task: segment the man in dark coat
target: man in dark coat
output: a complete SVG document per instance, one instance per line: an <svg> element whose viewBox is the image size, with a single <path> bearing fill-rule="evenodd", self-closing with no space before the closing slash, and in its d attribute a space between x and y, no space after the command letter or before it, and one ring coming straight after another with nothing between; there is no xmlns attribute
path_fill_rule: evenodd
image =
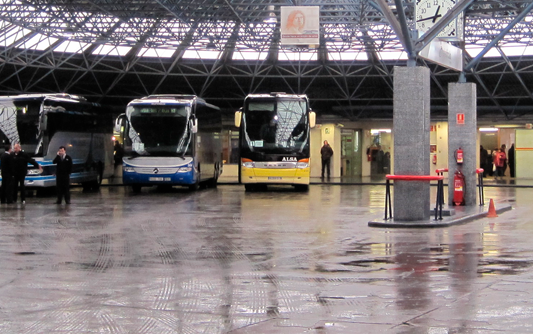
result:
<svg viewBox="0 0 533 334"><path fill-rule="evenodd" d="M325 140L320 152L321 154L322 166L321 177L324 178L325 170L327 171L327 176L329 179L330 175L330 161L333 154L333 151L327 140Z"/></svg>
<svg viewBox="0 0 533 334"><path fill-rule="evenodd" d="M20 189L21 202L25 205L25 178L27 174L28 170L28 164L30 164L42 171L42 168L37 162L21 149L21 145L17 143L14 146L13 160L14 172L14 186L13 199L16 203L17 199L18 190Z"/></svg>
<svg viewBox="0 0 533 334"><path fill-rule="evenodd" d="M11 145L5 145L5 152L2 154L0 162L1 166L2 183L0 196L1 203L5 203L9 204L13 203L13 157L11 153Z"/></svg>
<svg viewBox="0 0 533 334"><path fill-rule="evenodd" d="M70 176L72 169L72 158L66 154L66 149L64 146L60 146L57 155L53 161L53 163L57 165L56 168L56 183L57 199L56 204L61 204L63 196L66 204L70 204Z"/></svg>

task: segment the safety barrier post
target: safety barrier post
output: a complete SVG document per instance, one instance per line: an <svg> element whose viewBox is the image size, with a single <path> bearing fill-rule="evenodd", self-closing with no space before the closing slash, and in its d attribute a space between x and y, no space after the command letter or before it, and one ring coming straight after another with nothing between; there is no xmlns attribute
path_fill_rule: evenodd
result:
<svg viewBox="0 0 533 334"><path fill-rule="evenodd" d="M484 204L484 192L483 179L483 175L484 169L482 168L478 168L477 167L476 172L478 176L478 187L480 202L480 206L483 206Z"/></svg>
<svg viewBox="0 0 533 334"><path fill-rule="evenodd" d="M440 169L436 169L437 176L438 175L442 177L444 172L448 172L448 168L444 168ZM442 194L441 199L441 204L443 205L445 204L444 199L444 194ZM443 192L443 188L442 186L442 190Z"/></svg>
<svg viewBox="0 0 533 334"><path fill-rule="evenodd" d="M386 189L385 208L385 215L384 219L386 220L388 219L392 219L392 207L391 202L390 185L390 181L388 178L386 181Z"/></svg>
<svg viewBox="0 0 533 334"><path fill-rule="evenodd" d="M433 181L438 181L437 188L437 194L435 212L435 220L442 220L442 210L444 193L443 188L443 181L444 177L441 175L434 176L428 175L392 175L388 174L390 175L386 175L386 187L385 210L385 220L392 218L392 210L390 190L390 180L413 181L424 181L428 182Z"/></svg>

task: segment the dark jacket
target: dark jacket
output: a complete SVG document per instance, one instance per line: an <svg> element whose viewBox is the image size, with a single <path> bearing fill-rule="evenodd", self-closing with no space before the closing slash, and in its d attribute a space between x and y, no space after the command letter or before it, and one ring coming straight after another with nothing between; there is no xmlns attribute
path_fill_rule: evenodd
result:
<svg viewBox="0 0 533 334"><path fill-rule="evenodd" d="M13 175L18 176L24 176L27 174L28 168L28 164L32 164L35 168L39 168L39 164L32 158L26 153L22 151L21 151L17 153L12 153L13 159L13 166L14 170Z"/></svg>
<svg viewBox="0 0 533 334"><path fill-rule="evenodd" d="M68 154L66 154L63 160L58 154L54 159L52 163L57 164L56 171L56 176L60 177L64 177L70 175L72 170L72 159Z"/></svg>
<svg viewBox="0 0 533 334"><path fill-rule="evenodd" d="M12 176L13 174L14 169L13 162L13 158L12 154L6 152L2 154L0 162L1 166L1 174L3 177Z"/></svg>
<svg viewBox="0 0 533 334"><path fill-rule="evenodd" d="M330 159L333 154L333 151L330 145L329 144L327 145L322 146L321 151L320 151L322 159L325 160Z"/></svg>

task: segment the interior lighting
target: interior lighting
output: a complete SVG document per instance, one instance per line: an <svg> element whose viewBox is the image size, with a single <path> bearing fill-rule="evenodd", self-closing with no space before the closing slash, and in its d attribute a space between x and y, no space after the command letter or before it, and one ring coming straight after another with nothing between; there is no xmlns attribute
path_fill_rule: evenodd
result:
<svg viewBox="0 0 533 334"><path fill-rule="evenodd" d="M277 19L276 15L274 11L274 7L273 5L269 5L268 8L268 15L266 19L262 22L269 24L273 24L277 23Z"/></svg>
<svg viewBox="0 0 533 334"><path fill-rule="evenodd" d="M479 128L479 131L484 132L496 132L500 129L492 127L491 127L487 128Z"/></svg>
<svg viewBox="0 0 533 334"><path fill-rule="evenodd" d="M380 133L380 132L391 133L391 129L371 129L370 132L372 135L376 135Z"/></svg>

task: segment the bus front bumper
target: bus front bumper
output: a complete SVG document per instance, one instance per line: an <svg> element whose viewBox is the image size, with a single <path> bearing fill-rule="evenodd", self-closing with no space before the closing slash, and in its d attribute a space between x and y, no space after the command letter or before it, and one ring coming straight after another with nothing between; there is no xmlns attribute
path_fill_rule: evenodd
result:
<svg viewBox="0 0 533 334"><path fill-rule="evenodd" d="M139 184L144 185L159 185L157 184L166 185L191 185L196 183L192 172L185 173L165 174L142 174L134 172L129 172L123 171L123 183L127 185Z"/></svg>
<svg viewBox="0 0 533 334"><path fill-rule="evenodd" d="M308 185L310 181L310 168L273 169L257 168L251 168L241 167L241 182L245 184L301 184Z"/></svg>

